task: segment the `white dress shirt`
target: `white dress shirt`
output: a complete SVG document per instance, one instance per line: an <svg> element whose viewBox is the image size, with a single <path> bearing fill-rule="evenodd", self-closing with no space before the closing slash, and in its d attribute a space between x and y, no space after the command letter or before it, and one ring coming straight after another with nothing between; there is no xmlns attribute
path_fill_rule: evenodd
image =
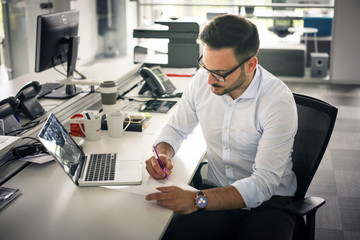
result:
<svg viewBox="0 0 360 240"><path fill-rule="evenodd" d="M198 71L186 88L181 99L178 104L178 108L164 128L156 142L168 142L176 152L187 135L192 133L195 127L200 124L207 146L207 155L209 163L208 178L214 185L221 187L232 185L238 190L248 208L254 208L274 195L287 196L293 196L297 186L295 175L292 170L291 156L294 138L297 130L297 110L292 93L283 82L258 65L253 79L249 86L239 98L233 99L227 94L219 96L212 93L211 86L207 83L208 73L202 69Z"/></svg>

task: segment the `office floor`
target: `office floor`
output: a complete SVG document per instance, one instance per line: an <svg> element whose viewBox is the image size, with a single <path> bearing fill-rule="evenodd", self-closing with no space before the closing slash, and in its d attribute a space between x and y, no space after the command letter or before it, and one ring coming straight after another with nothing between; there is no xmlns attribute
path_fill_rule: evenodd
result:
<svg viewBox="0 0 360 240"><path fill-rule="evenodd" d="M331 85L321 84L299 83L286 83L293 92L312 96L330 103L338 108L338 115L334 130L328 148L316 174L308 191L308 195L319 196L326 199L326 204L318 210L316 222L316 240L356 240L360 239L360 86Z"/></svg>

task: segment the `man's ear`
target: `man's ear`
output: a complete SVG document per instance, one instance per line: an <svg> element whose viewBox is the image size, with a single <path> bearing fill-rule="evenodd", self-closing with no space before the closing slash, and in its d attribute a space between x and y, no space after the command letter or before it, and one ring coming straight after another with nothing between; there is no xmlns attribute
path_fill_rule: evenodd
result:
<svg viewBox="0 0 360 240"><path fill-rule="evenodd" d="M248 73L250 73L254 72L255 69L257 65L258 61L257 57L253 57L248 60L246 65L248 66L246 68Z"/></svg>

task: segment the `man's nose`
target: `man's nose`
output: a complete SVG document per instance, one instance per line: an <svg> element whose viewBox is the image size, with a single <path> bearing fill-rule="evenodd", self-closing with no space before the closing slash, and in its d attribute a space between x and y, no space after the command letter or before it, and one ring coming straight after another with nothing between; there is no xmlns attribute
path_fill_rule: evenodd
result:
<svg viewBox="0 0 360 240"><path fill-rule="evenodd" d="M210 73L208 73L208 77L207 81L209 85L211 85L218 82L218 80Z"/></svg>

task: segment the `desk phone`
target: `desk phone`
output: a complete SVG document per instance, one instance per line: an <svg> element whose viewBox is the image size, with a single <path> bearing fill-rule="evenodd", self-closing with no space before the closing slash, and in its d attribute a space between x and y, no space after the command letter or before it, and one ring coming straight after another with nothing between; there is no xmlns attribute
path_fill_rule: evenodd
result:
<svg viewBox="0 0 360 240"><path fill-rule="evenodd" d="M145 83L141 89L140 88L139 94L143 94L147 91L151 91L151 94L155 97L161 97L165 95L168 95L174 92L176 89L172 82L170 80L162 70L159 66L157 66L150 68L144 67L140 69L140 74L143 78L145 81Z"/></svg>

